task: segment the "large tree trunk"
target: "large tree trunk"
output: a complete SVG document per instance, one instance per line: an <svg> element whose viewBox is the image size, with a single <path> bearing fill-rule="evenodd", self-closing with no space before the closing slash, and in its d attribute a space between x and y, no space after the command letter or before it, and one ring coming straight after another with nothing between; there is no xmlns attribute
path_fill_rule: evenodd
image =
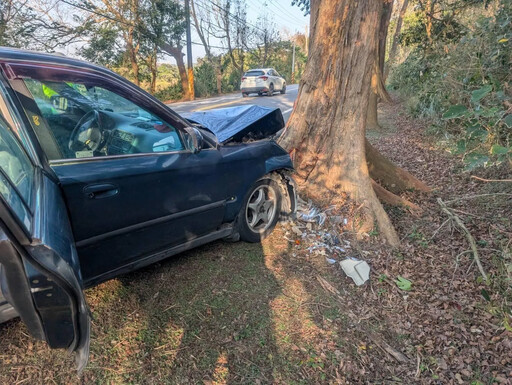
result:
<svg viewBox="0 0 512 385"><path fill-rule="evenodd" d="M364 230L375 220L382 235L391 245L398 245L399 239L387 215L374 192L365 157L365 130L372 68L375 60L378 41L378 30L383 0L369 0L356 2L352 0L316 0L311 2L311 40L308 64L301 82L297 104L286 131L280 142L288 150L295 150L295 163L300 180L305 182L306 191L313 196L321 196L330 203L341 203L340 194L345 191L359 206Z"/></svg>
<svg viewBox="0 0 512 385"><path fill-rule="evenodd" d="M182 51L182 47L175 47L168 43L164 43L159 46L162 50L172 56L176 61L177 65L184 96L182 97L186 100L191 100L192 96L189 89L189 84L187 70L183 58L184 55Z"/></svg>
<svg viewBox="0 0 512 385"><path fill-rule="evenodd" d="M388 103L392 101L390 96L385 87L383 76L383 72L385 59L387 36L390 20L392 12L393 2L392 0L386 0L384 3L380 19L379 28L379 35L376 59L373 69L371 83L371 90L369 99L369 103L367 119L367 129L372 129L377 130L381 128L378 119L378 104L379 98Z"/></svg>
<svg viewBox="0 0 512 385"><path fill-rule="evenodd" d="M425 11L426 21L426 26L425 24L427 38L429 43L429 46L432 46L433 42L433 39L432 35L433 31L433 15L435 7L435 0L427 0Z"/></svg>
<svg viewBox="0 0 512 385"><path fill-rule="evenodd" d="M220 63L216 63L214 65L216 80L217 94L222 94L222 74L221 65ZM219 59L219 62L220 62L221 59Z"/></svg>
<svg viewBox="0 0 512 385"><path fill-rule="evenodd" d="M384 74L384 82L387 78L389 73L390 67L396 60L398 52L400 35L404 17L410 0L403 0L403 1L397 21L396 28L394 34L391 48L389 52L388 59L388 63L385 67Z"/></svg>

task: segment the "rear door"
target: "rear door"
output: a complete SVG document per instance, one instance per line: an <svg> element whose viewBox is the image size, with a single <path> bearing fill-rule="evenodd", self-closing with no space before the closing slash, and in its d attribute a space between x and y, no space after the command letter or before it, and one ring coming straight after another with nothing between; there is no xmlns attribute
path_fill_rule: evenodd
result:
<svg viewBox="0 0 512 385"><path fill-rule="evenodd" d="M29 331L35 338L44 340L53 348L64 348L77 353L77 362L80 370L84 367L88 359L90 322L88 309L82 289L82 280L76 251L66 208L58 186L41 168L26 146L30 144L20 125L14 127L5 120L5 114L11 111L4 86L0 83L0 103L2 107L0 117L0 283L3 296L25 323ZM9 121L19 123L11 115Z"/></svg>

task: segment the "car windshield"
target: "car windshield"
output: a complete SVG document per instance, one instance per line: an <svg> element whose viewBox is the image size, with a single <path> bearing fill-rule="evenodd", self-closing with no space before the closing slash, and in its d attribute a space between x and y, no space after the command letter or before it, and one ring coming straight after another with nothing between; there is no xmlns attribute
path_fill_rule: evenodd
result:
<svg viewBox="0 0 512 385"><path fill-rule="evenodd" d="M258 70L252 70L247 72L246 72L244 76L249 77L254 77L261 76L265 74L264 71Z"/></svg>

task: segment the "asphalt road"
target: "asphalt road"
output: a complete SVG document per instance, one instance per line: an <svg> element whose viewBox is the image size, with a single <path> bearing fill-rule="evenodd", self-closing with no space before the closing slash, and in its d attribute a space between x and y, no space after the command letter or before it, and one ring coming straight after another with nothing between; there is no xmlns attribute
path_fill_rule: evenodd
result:
<svg viewBox="0 0 512 385"><path fill-rule="evenodd" d="M280 108L283 114L285 121L287 121L292 111L294 102L298 93L298 85L287 85L286 94L275 93L272 97L264 96L258 96L255 94L251 94L248 98L243 98L241 93L236 93L228 94L217 97L206 99L199 99L194 101L173 103L168 104L169 107L179 113L198 111L203 111L211 109L229 107L252 104L268 107L276 107Z"/></svg>

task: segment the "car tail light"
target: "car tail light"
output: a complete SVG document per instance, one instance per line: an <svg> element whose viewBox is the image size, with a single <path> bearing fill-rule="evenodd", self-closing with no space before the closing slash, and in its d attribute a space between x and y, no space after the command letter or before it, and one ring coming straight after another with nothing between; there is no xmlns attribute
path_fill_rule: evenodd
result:
<svg viewBox="0 0 512 385"><path fill-rule="evenodd" d="M264 80L265 82L268 78L268 76L260 76L259 78Z"/></svg>
<svg viewBox="0 0 512 385"><path fill-rule="evenodd" d="M247 79L246 77L242 77L241 81L243 81Z"/></svg>

